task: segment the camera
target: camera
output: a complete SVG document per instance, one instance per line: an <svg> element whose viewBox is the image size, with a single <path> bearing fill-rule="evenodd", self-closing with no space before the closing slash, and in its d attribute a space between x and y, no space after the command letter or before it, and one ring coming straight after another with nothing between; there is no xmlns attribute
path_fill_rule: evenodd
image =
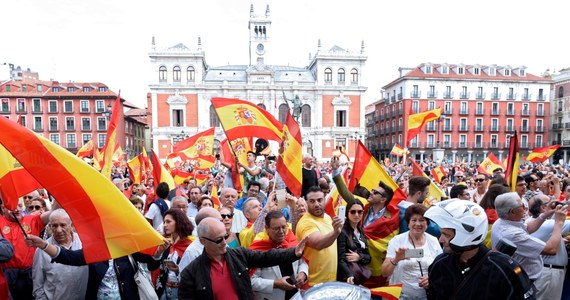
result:
<svg viewBox="0 0 570 300"><path fill-rule="evenodd" d="M272 161L276 160L276 156L272 155L270 156L268 156L267 159L271 161Z"/></svg>
<svg viewBox="0 0 570 300"><path fill-rule="evenodd" d="M215 154L215 157L218 161L220 158L220 154Z"/></svg>

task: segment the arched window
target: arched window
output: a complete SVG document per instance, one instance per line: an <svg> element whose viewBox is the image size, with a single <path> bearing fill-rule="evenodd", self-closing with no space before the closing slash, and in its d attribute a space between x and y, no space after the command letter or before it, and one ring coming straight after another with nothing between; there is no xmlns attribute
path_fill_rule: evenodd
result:
<svg viewBox="0 0 570 300"><path fill-rule="evenodd" d="M301 115L301 119L302 127L311 127L311 107L308 105L306 104L302 106Z"/></svg>
<svg viewBox="0 0 570 300"><path fill-rule="evenodd" d="M341 67L338 71L338 80L339 84L341 84L345 82L345 70L342 68Z"/></svg>
<svg viewBox="0 0 570 300"><path fill-rule="evenodd" d="M209 116L210 123L210 127L219 127L220 125L220 123L217 115L213 106L214 105L210 105Z"/></svg>
<svg viewBox="0 0 570 300"><path fill-rule="evenodd" d="M560 98L564 97L564 89L561 85L561 87L559 87L558 92L558 98Z"/></svg>
<svg viewBox="0 0 570 300"><path fill-rule="evenodd" d="M194 81L195 79L195 70L193 66L189 66L187 69L187 81L190 82Z"/></svg>
<svg viewBox="0 0 570 300"><path fill-rule="evenodd" d="M358 83L358 71L356 69L352 69L351 72L351 83Z"/></svg>
<svg viewBox="0 0 570 300"><path fill-rule="evenodd" d="M181 80L181 68L179 66L175 66L173 69L173 81L176 82L180 82Z"/></svg>
<svg viewBox="0 0 570 300"><path fill-rule="evenodd" d="M266 108L265 104L261 103L257 104L257 106L265 110L266 110Z"/></svg>
<svg viewBox="0 0 570 300"><path fill-rule="evenodd" d="M286 121L287 111L288 113L289 108L287 104L281 104L279 107L279 112L278 119L281 123L285 123Z"/></svg>
<svg viewBox="0 0 570 300"><path fill-rule="evenodd" d="M324 71L324 81L328 83L331 83L332 81L332 70L330 68L326 68Z"/></svg>
<svg viewBox="0 0 570 300"><path fill-rule="evenodd" d="M160 66L159 69L159 81L161 82L165 82L167 79L167 68L164 66Z"/></svg>

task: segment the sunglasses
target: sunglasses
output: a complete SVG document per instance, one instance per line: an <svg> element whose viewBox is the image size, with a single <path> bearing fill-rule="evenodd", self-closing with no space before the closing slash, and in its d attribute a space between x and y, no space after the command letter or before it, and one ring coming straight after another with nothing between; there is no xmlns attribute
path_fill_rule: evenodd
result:
<svg viewBox="0 0 570 300"><path fill-rule="evenodd" d="M484 179L479 178L474 180L476 182L483 182L486 180Z"/></svg>
<svg viewBox="0 0 570 300"><path fill-rule="evenodd" d="M363 210L350 210L350 212L349 210L350 214L354 215L356 214L361 215L363 214Z"/></svg>
<svg viewBox="0 0 570 300"><path fill-rule="evenodd" d="M24 196L23 195L23 199L32 199L35 197L31 196L26 196L28 195Z"/></svg>
<svg viewBox="0 0 570 300"><path fill-rule="evenodd" d="M43 208L39 205L32 205L27 207L29 208L27 209L32 210L40 210Z"/></svg>
<svg viewBox="0 0 570 300"><path fill-rule="evenodd" d="M221 214L222 219L232 219L234 214L232 213L230 214Z"/></svg>
<svg viewBox="0 0 570 300"><path fill-rule="evenodd" d="M227 233L223 236L225 237L221 237L215 240L209 239L211 238L203 237L201 237L211 242L219 245L220 244L224 241L229 238L229 234Z"/></svg>
<svg viewBox="0 0 570 300"><path fill-rule="evenodd" d="M376 195L381 195L382 197L386 197L386 194L378 191L376 190L372 190L372 193Z"/></svg>

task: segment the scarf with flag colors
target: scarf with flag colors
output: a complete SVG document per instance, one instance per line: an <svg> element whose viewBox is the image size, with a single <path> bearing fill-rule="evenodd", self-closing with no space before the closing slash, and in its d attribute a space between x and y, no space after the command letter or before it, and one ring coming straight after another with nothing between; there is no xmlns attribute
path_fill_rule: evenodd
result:
<svg viewBox="0 0 570 300"><path fill-rule="evenodd" d="M390 154L393 155L400 156L400 157L404 156L405 153L406 155L406 150L400 147L399 144L396 143L393 147Z"/></svg>
<svg viewBox="0 0 570 300"><path fill-rule="evenodd" d="M101 172L106 178L110 178L111 173L112 169L112 161L116 148L117 129L120 118L122 119L120 91L113 105L112 113L108 128L106 137L106 141L102 151L103 153L103 157L102 161Z"/></svg>
<svg viewBox="0 0 570 300"><path fill-rule="evenodd" d="M430 172L432 176L437 183L441 183L442 178L445 176L447 176L447 174L444 169L440 166L440 167L433 168Z"/></svg>
<svg viewBox="0 0 570 300"><path fill-rule="evenodd" d="M5 147L0 144L0 190L4 205L10 210L16 210L18 203L18 198L37 189L42 187L40 183L25 169L22 166Z"/></svg>
<svg viewBox="0 0 570 300"><path fill-rule="evenodd" d="M283 181L294 196L299 197L301 196L302 186L302 141L300 129L298 123L293 118L288 109L286 119L286 123L283 129L283 135L278 158L277 157L276 169Z"/></svg>
<svg viewBox="0 0 570 300"><path fill-rule="evenodd" d="M49 191L70 216L78 233L82 240L85 259L87 263L103 261L123 256L149 248L163 243L163 239L115 186L109 179L101 174L77 157L65 149L21 126L16 123L0 117L0 142L44 188Z"/></svg>
<svg viewBox="0 0 570 300"><path fill-rule="evenodd" d="M94 150L93 143L93 139L91 139L81 147L78 151L76 155L81 158L92 156L93 156L93 148Z"/></svg>
<svg viewBox="0 0 570 300"><path fill-rule="evenodd" d="M212 104L216 112L227 137L230 141L245 137L256 137L281 142L283 128L283 124L278 121L275 117L265 110L248 101L238 99L218 98L212 98Z"/></svg>
<svg viewBox="0 0 570 300"><path fill-rule="evenodd" d="M416 114L411 114L408 118L408 124L406 141L406 145L409 145L409 143L421 130L424 124L438 119L440 118L442 110L440 107L436 109Z"/></svg>
<svg viewBox="0 0 570 300"><path fill-rule="evenodd" d="M429 178L413 158L409 158L409 159L412 163L412 168L414 177L415 176L422 176L427 178L430 180L429 191L429 196L430 196L438 201L440 201L442 197L446 196L444 192L435 184L431 178ZM432 203L432 199L428 198L426 198L423 203L426 207L430 207Z"/></svg>
<svg viewBox="0 0 570 300"><path fill-rule="evenodd" d="M273 249L280 249L295 248L298 243L297 239L291 228L291 224L287 223L288 226L286 235L283 241L279 245L271 240L267 232L267 228L257 234L254 238L252 242L249 246L249 249L260 251L267 251ZM254 267L250 272L250 276L255 273Z"/></svg>
<svg viewBox="0 0 570 300"><path fill-rule="evenodd" d="M213 149L215 128L211 128L198 133L178 143L173 146L173 153L176 153L181 159L184 162L190 161L190 164L199 168L211 168L215 162L215 158L213 154Z"/></svg>
<svg viewBox="0 0 570 300"><path fill-rule="evenodd" d="M477 170L480 173L482 173L490 176L495 169L498 168L504 168L504 167L496 156L491 152L488 155L479 166Z"/></svg>
<svg viewBox="0 0 570 300"><path fill-rule="evenodd" d="M545 161L555 153L560 146L561 145L555 145L551 146L538 148L533 149L533 150L526 158L526 160L535 163L543 162Z"/></svg>
<svg viewBox="0 0 570 300"><path fill-rule="evenodd" d="M153 175L153 182L154 186L153 189L156 190L158 184L162 182L166 182L171 190L176 188L176 186L173 178L171 175L161 163L158 157L153 150L150 158L153 169L152 173Z"/></svg>
<svg viewBox="0 0 570 300"><path fill-rule="evenodd" d="M505 174L505 179L510 188L511 192L514 192L516 188L518 172L519 172L520 160L520 151L517 133L516 131L510 138L509 145L509 149L506 167Z"/></svg>

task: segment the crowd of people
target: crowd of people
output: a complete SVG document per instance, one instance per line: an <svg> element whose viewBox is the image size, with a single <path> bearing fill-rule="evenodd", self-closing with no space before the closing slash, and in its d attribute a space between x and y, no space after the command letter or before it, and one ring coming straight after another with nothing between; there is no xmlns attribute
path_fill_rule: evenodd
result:
<svg viewBox="0 0 570 300"><path fill-rule="evenodd" d="M376 187L369 189L359 186L350 192L343 178L350 165L336 157L322 163L309 156L303 156L303 177L301 197L293 196L275 171L275 161L258 159L256 153L250 152L247 164L227 165L219 161L202 183L191 177L173 189L164 182L154 184L152 177L134 185L122 167L113 168L112 181L156 230L164 236L166 244L158 246L151 254L140 252L102 262L86 264L81 238L74 230L72 219L43 188L23 196L17 209L12 211L2 205L0 253L4 276L0 276L1 299L140 299L134 276L140 265L149 274L158 299L290 299L297 293L324 282L337 281L370 287L386 285L401 285L400 299L561 299L570 294L570 281L566 280L570 223L567 218L570 195L570 178L563 166L525 165L521 167L514 192L510 191L502 169L495 169L492 174L479 173L476 164L442 164L447 175L437 181L429 176L436 163L422 163L426 176L414 176L411 167L405 164L391 163L383 167L407 197L396 203L394 186L379 178ZM344 203L330 216L325 206L333 190L337 190ZM383 239L374 238L378 224L394 229ZM447 195L437 200L429 192L430 184L435 184ZM237 190L231 172L238 172L244 176L243 186Z"/></svg>

